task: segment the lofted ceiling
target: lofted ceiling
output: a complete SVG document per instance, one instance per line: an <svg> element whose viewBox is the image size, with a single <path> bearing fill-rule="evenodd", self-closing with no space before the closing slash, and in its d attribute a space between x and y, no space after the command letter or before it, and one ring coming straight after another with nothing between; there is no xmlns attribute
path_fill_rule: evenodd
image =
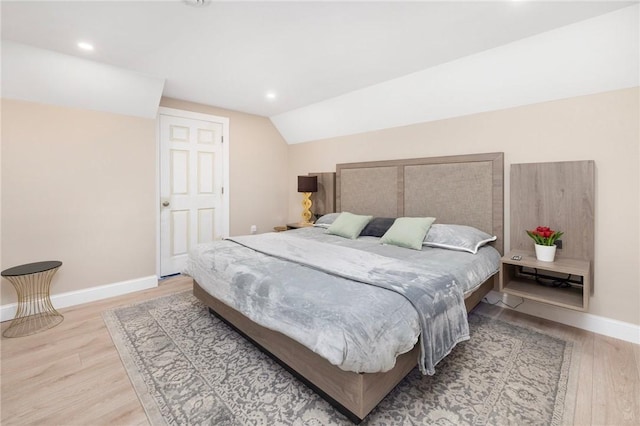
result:
<svg viewBox="0 0 640 426"><path fill-rule="evenodd" d="M305 1L273 2L209 1L204 7L194 7L181 0L128 2L114 1L2 1L2 39L82 58L164 79L163 95L171 97L271 117L394 79L638 3L634 1L479 1L365 2ZM80 51L75 44L80 41L90 42L96 48L91 52ZM275 100L265 96L268 92L275 93Z"/></svg>

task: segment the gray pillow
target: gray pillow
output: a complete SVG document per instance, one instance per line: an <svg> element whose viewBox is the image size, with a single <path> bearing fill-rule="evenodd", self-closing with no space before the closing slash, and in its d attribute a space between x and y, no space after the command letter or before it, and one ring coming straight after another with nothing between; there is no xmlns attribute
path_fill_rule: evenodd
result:
<svg viewBox="0 0 640 426"><path fill-rule="evenodd" d="M341 213L328 213L318 218L314 224L314 226L319 227L328 228L335 220L340 214Z"/></svg>
<svg viewBox="0 0 640 426"><path fill-rule="evenodd" d="M415 218L407 217L397 218L389 229L382 237L380 243L387 244L418 250L422 250L422 244L435 218L431 217Z"/></svg>
<svg viewBox="0 0 640 426"><path fill-rule="evenodd" d="M396 218L380 218L376 217L371 220L361 232L360 236L365 236L382 237L393 224Z"/></svg>
<svg viewBox="0 0 640 426"><path fill-rule="evenodd" d="M357 215L347 212L342 212L328 228L326 232L329 234L335 235L351 239L357 238L366 225L372 218L373 216Z"/></svg>
<svg viewBox="0 0 640 426"><path fill-rule="evenodd" d="M492 236L484 232L473 227L464 225L442 224L434 224L430 229L423 243L424 246L443 248L460 251L465 251L476 255L479 248L484 245L497 239L497 236Z"/></svg>

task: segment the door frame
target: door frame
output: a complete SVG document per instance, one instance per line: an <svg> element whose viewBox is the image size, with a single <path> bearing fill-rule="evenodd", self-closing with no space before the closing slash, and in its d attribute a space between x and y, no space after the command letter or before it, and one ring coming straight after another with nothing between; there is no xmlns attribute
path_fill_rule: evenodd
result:
<svg viewBox="0 0 640 426"><path fill-rule="evenodd" d="M160 279L161 247L161 222L160 218L161 212L161 187L160 176L161 165L160 115L168 115L183 118L208 121L212 121L222 123L223 127L222 160L223 167L222 176L222 185L223 189L222 200L222 227L219 234L224 237L229 237L229 195L230 191L229 186L229 145L230 141L229 134L229 118L207 114L165 107L159 107L156 119L156 187L155 205L156 211L155 217L156 221L156 275Z"/></svg>

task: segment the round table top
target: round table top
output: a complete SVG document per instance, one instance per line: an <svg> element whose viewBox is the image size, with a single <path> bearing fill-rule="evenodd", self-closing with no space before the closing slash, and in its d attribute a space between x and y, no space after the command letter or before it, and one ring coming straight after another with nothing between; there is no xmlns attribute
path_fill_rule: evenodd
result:
<svg viewBox="0 0 640 426"><path fill-rule="evenodd" d="M43 262L38 262L21 265L12 267L1 272L1 276L19 276L33 274L42 272L56 268L60 267L63 263L59 261L41 261Z"/></svg>

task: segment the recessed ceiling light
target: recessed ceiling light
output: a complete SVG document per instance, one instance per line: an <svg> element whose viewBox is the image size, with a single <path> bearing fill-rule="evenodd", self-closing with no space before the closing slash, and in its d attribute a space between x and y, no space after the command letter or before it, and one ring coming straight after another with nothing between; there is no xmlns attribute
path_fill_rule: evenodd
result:
<svg viewBox="0 0 640 426"><path fill-rule="evenodd" d="M277 96L275 92L267 92L265 96L266 96L267 99L271 100L275 100Z"/></svg>
<svg viewBox="0 0 640 426"><path fill-rule="evenodd" d="M77 45L78 48L82 50L89 51L93 51L94 49L93 45L89 43L85 42L78 42Z"/></svg>
<svg viewBox="0 0 640 426"><path fill-rule="evenodd" d="M209 0L183 0L184 3L190 6L199 7L207 6L210 2Z"/></svg>

